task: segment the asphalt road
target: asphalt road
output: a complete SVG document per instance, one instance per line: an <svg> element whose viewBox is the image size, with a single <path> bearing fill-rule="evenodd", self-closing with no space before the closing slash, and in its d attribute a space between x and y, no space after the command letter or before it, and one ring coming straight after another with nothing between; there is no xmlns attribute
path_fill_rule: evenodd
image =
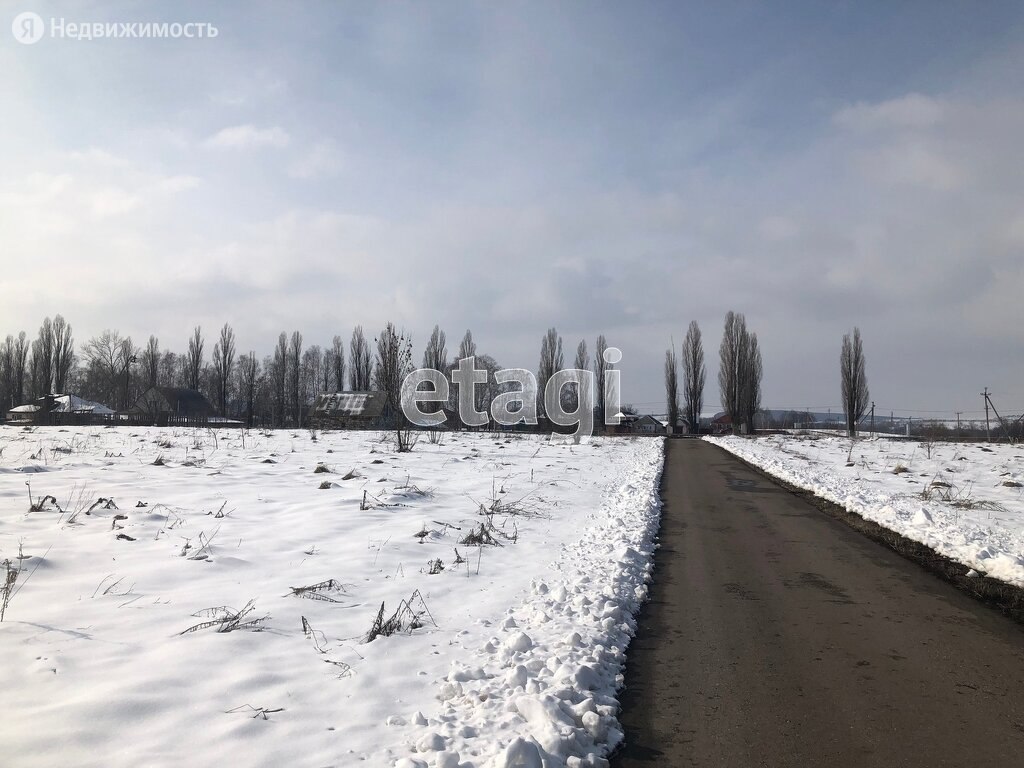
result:
<svg viewBox="0 0 1024 768"><path fill-rule="evenodd" d="M999 766L1024 765L1024 629L881 545L869 540L710 444L694 440L670 440L662 488L663 520L650 601L641 612L638 634L630 648L622 701L627 743L611 763L619 768L639 766Z"/></svg>

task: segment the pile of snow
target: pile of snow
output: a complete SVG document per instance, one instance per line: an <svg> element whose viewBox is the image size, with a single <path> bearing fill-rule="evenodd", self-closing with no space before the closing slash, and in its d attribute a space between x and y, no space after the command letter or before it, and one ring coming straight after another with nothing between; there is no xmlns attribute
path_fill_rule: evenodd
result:
<svg viewBox="0 0 1024 768"><path fill-rule="evenodd" d="M881 439L851 441L847 438L776 436L758 438L726 437L704 438L779 478L935 550L979 573L1024 587L1024 447L1014 445L970 443L922 443Z"/></svg>
<svg viewBox="0 0 1024 768"><path fill-rule="evenodd" d="M662 464L661 451L644 450L610 486L611 491L587 522L585 537L564 547L554 569L532 580L530 592L496 624L485 624L487 638L479 646L480 634L475 632L474 643L465 642L448 675L438 683L436 714L428 719L415 717L409 727L410 756L396 764L410 767L486 765L495 768L542 767L596 768L609 765L605 757L623 738L617 718L624 654L635 629L635 614L646 597L661 510L657 490Z"/></svg>
<svg viewBox="0 0 1024 768"><path fill-rule="evenodd" d="M0 686L10 703L0 724L5 766L259 765L598 766L621 737L615 697L636 610L646 593L660 511L657 493L664 444L659 438L599 439L576 447L531 436L449 435L440 446L421 441L412 453L397 454L386 435L362 432L293 433L142 428L0 429L0 558L20 568L18 588L0 628ZM367 642L371 628L394 616L398 629ZM482 526L494 545L465 544Z"/></svg>

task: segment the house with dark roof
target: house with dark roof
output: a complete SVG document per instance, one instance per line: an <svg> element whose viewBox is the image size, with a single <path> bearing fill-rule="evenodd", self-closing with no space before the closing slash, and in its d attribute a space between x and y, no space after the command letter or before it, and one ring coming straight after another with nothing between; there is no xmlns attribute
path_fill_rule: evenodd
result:
<svg viewBox="0 0 1024 768"><path fill-rule="evenodd" d="M667 423L660 420L649 414L643 415L619 412L615 417L619 420L614 429L614 433L619 434L653 435L661 435L670 434Z"/></svg>
<svg viewBox="0 0 1024 768"><path fill-rule="evenodd" d="M310 427L325 429L377 429L390 426L391 409L387 401L386 393L378 391L366 392L343 391L335 393L326 393L319 395L308 412L308 423Z"/></svg>
<svg viewBox="0 0 1024 768"><path fill-rule="evenodd" d="M222 421L213 406L202 393L194 389L156 386L150 388L139 397L129 414L145 423L150 423L157 426L206 424L212 421Z"/></svg>
<svg viewBox="0 0 1024 768"><path fill-rule="evenodd" d="M728 413L723 411L716 414L710 419L710 430L712 434L724 434L732 432L733 428L732 418Z"/></svg>

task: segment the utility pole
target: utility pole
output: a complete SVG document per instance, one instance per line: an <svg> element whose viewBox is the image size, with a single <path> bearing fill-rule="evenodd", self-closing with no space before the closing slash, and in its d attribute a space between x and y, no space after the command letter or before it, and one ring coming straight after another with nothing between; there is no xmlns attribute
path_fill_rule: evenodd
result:
<svg viewBox="0 0 1024 768"><path fill-rule="evenodd" d="M1012 444L1013 441L1010 433L1006 426L1002 416L998 412L994 404L991 400L990 393L986 394L986 401L988 405L986 407L986 412L989 405L990 405L1007 439L1008 443Z"/></svg>
<svg viewBox="0 0 1024 768"><path fill-rule="evenodd" d="M986 416L986 430L988 442L991 442L990 426L989 421L989 393L987 387L985 387L982 395L984 399L985 412Z"/></svg>
<svg viewBox="0 0 1024 768"><path fill-rule="evenodd" d="M874 438L875 426L875 404L873 400L871 403L871 429L872 435Z"/></svg>
<svg viewBox="0 0 1024 768"><path fill-rule="evenodd" d="M958 411L956 412L957 420L957 436L959 439L961 432L961 424L960 419L962 412Z"/></svg>

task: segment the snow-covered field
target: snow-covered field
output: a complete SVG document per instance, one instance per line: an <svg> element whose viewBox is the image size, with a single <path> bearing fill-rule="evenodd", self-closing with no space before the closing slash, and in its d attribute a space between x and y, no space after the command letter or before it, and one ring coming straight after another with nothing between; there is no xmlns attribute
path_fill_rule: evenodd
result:
<svg viewBox="0 0 1024 768"><path fill-rule="evenodd" d="M598 766L621 736L616 717L624 651L635 625L633 615L645 596L660 511L657 490L664 448L661 439L596 439L584 445L561 444L533 436L448 435L440 446L421 441L412 453L399 454L377 433L258 432L156 429L22 429L0 427L0 560L21 568L0 631L0 687L5 701L0 726L0 764L7 766L351 766L541 766ZM370 628L393 617L398 631L366 642ZM497 544L459 543L471 533Z"/></svg>
<svg viewBox="0 0 1024 768"><path fill-rule="evenodd" d="M1024 587L1024 446L974 443L961 444L859 439L852 446L848 438L774 436L758 438L726 437L705 438L792 485L800 487L913 540L918 541L980 573Z"/></svg>

